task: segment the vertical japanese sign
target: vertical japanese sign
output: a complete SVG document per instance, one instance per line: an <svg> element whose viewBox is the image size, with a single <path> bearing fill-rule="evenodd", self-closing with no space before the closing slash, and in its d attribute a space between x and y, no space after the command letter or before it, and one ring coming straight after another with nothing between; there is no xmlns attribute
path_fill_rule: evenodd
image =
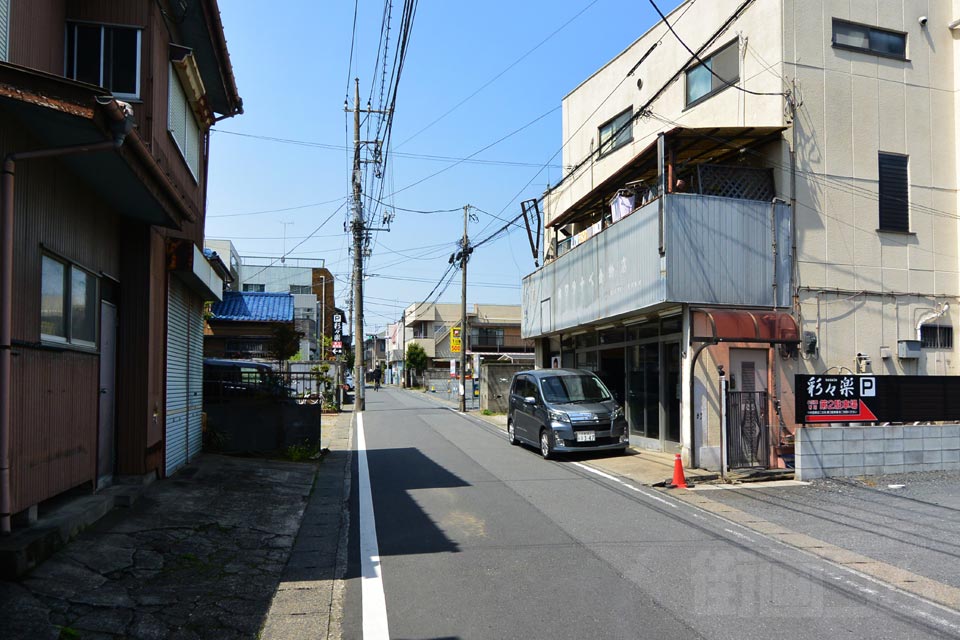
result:
<svg viewBox="0 0 960 640"><path fill-rule="evenodd" d="M795 375L796 414L798 423L851 422L878 422L877 416L868 405L877 396L877 379L873 376L839 375Z"/></svg>
<svg viewBox="0 0 960 640"><path fill-rule="evenodd" d="M333 314L333 330L331 348L332 353L337 355L341 354L343 349L342 330L342 321L343 319L341 314Z"/></svg>
<svg viewBox="0 0 960 640"><path fill-rule="evenodd" d="M461 328L453 328L451 332L450 347L451 353L461 353Z"/></svg>

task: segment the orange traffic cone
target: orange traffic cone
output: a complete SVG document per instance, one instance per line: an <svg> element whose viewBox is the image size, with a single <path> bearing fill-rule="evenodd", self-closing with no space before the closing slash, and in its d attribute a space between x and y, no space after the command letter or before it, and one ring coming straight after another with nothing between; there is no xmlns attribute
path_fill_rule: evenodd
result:
<svg viewBox="0 0 960 640"><path fill-rule="evenodd" d="M678 452L675 456L674 471L671 483L671 488L688 488L685 480L681 458L680 454Z"/></svg>

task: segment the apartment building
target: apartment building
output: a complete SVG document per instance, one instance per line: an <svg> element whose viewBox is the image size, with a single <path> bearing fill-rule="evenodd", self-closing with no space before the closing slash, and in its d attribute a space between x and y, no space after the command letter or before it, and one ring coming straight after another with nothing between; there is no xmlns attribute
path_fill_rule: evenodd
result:
<svg viewBox="0 0 960 640"><path fill-rule="evenodd" d="M960 4L951 0L716 0L684 2L563 99L564 178L545 193L544 266L523 279L523 337L536 339L538 366L573 366L596 370L626 407L633 446L681 453L686 465L719 468L722 409L727 404L726 450L729 466L788 466L794 429L794 375L839 372L911 375L958 374L954 329L958 318L957 90L960 85L957 45ZM730 390L721 398L721 372Z"/></svg>

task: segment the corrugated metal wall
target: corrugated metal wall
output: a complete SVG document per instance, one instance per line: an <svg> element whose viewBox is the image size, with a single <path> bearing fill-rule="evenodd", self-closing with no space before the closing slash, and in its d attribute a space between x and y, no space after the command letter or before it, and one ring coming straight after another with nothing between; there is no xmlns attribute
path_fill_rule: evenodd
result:
<svg viewBox="0 0 960 640"><path fill-rule="evenodd" d="M168 476L188 461L188 396L189 346L189 328L188 324L189 312L186 289L176 278L170 278L168 293L166 371L165 462L165 472Z"/></svg>
<svg viewBox="0 0 960 640"><path fill-rule="evenodd" d="M65 11L66 0L10 0L9 62L59 75L63 75L64 59Z"/></svg>
<svg viewBox="0 0 960 640"><path fill-rule="evenodd" d="M97 436L99 356L68 351L52 351L15 347L12 362L13 383L11 388L13 423L11 435L11 481L13 502L12 511L17 512L48 498L95 478Z"/></svg>
<svg viewBox="0 0 960 640"><path fill-rule="evenodd" d="M774 296L774 258L773 254L774 228L778 231L778 251L780 255L778 294L785 294L789 300L789 263L790 265L789 205L718 197L676 194L665 199L665 239L667 250L667 299L671 301L707 304L724 304L754 306L785 306L782 295Z"/></svg>

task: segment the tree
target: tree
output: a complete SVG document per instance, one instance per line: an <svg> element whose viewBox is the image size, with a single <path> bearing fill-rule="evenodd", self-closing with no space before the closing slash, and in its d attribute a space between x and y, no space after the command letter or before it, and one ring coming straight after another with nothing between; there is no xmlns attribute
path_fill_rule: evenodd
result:
<svg viewBox="0 0 960 640"><path fill-rule="evenodd" d="M271 339L269 345L269 349L271 356L281 363L290 359L300 351L300 341L303 335L301 332L296 331L292 323L289 324L285 323L279 325L273 330Z"/></svg>
<svg viewBox="0 0 960 640"><path fill-rule="evenodd" d="M418 375L422 375L428 364L428 357L423 347L416 343L412 343L408 345L405 360L405 366L408 371L415 371Z"/></svg>

